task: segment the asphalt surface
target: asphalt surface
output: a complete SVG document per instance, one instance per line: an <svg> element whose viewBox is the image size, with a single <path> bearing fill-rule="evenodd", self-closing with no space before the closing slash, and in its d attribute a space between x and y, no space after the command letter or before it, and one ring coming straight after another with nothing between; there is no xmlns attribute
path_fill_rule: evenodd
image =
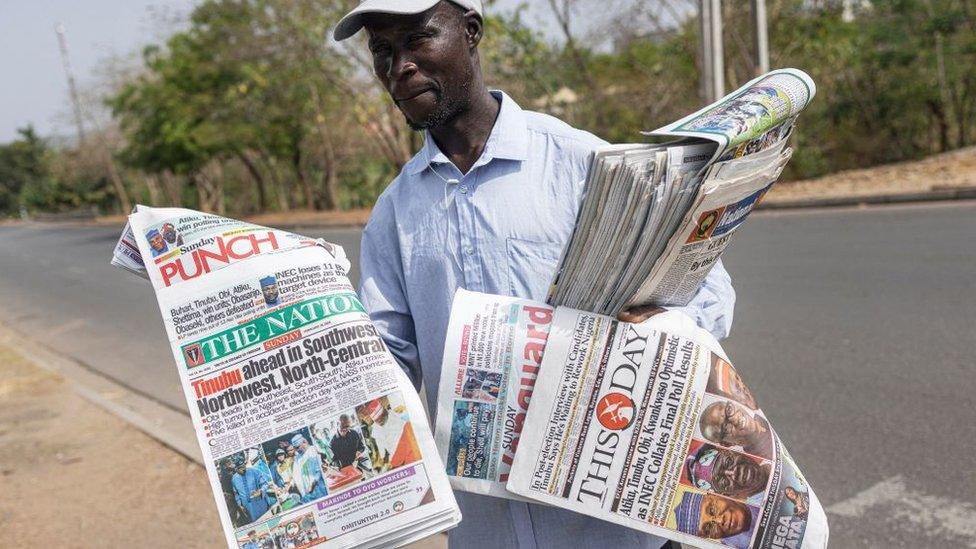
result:
<svg viewBox="0 0 976 549"><path fill-rule="evenodd" d="M735 322L727 350L819 496L831 519L831 547L976 547L976 419L974 361L976 338L976 202L950 204L760 213L748 222L724 257L738 293ZM0 310L2 321L140 392L181 410L186 408L149 283L107 264L119 231L113 228L51 225L0 226ZM342 244L357 264L359 230L301 231Z"/></svg>

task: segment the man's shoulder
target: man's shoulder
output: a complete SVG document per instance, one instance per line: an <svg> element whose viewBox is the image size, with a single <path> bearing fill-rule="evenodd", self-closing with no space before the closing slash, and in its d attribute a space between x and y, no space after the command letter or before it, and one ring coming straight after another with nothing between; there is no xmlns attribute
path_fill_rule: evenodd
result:
<svg viewBox="0 0 976 549"><path fill-rule="evenodd" d="M544 113L526 110L524 112L528 132L539 135L543 135L567 147L577 149L583 152L589 152L596 148L604 146L607 142L591 133L574 127L560 119Z"/></svg>

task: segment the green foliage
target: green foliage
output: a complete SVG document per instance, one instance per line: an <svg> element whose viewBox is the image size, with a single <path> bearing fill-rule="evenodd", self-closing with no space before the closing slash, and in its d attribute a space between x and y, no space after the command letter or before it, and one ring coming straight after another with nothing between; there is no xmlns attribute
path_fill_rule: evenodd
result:
<svg viewBox="0 0 976 549"><path fill-rule="evenodd" d="M33 127L29 126L18 130L19 139L0 147L0 214L15 214L22 205L30 211L43 211L58 212L89 208L93 206L106 207L111 201L107 180L78 158L63 154L50 148L46 142L38 136Z"/></svg>
<svg viewBox="0 0 976 549"><path fill-rule="evenodd" d="M49 171L47 146L36 133L32 126L18 129L19 139L0 147L0 212L10 214L15 213L22 203L21 196L23 189L43 185L50 176Z"/></svg>
<svg viewBox="0 0 976 549"><path fill-rule="evenodd" d="M203 0L193 11L185 29L143 52L141 72L125 81L107 100L125 143L114 154L125 164L121 179L136 199L160 205L180 205L237 213L295 208L320 209L368 207L419 145L419 135L407 131L399 114L373 79L362 39L338 46L330 41L330 30L354 0ZM796 128L796 152L786 177L806 178L838 170L912 158L973 144L976 139L976 8L971 0L878 0L850 3L859 7L847 18L840 1L768 0L772 66L806 69L818 84L818 95ZM490 9L479 52L488 85L505 90L525 108L544 111L616 143L639 140L638 130L652 129L700 108L698 24L690 1L646 0L638 9L600 15L604 24L589 35L577 34L570 16L595 15L582 8L551 12L557 24L531 24L526 5L507 12ZM37 209L67 209L93 203L111 211L117 198L105 176L104 157L92 143L77 149L52 150L28 127L17 141L0 147L0 211L14 212L21 203ZM724 1L726 88L731 90L755 76L752 59L751 14L740 1ZM584 0L568 0L551 6L583 5ZM532 8L545 10L548 3L535 3Z"/></svg>

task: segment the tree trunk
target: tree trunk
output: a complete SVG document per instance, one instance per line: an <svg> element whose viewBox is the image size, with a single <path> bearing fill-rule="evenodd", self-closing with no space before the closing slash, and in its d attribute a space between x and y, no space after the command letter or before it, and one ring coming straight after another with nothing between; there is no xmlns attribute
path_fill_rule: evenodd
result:
<svg viewBox="0 0 976 549"><path fill-rule="evenodd" d="M337 160L331 137L323 130L321 131L323 142L323 154L325 162L325 171L323 179L324 195L324 209L330 211L338 209L338 177Z"/></svg>
<svg viewBox="0 0 976 549"><path fill-rule="evenodd" d="M132 210L132 204L117 169L110 150L104 145L103 153L107 171L112 184L119 201L124 214L128 215Z"/></svg>
<svg viewBox="0 0 976 549"><path fill-rule="evenodd" d="M306 175L302 165L302 157L299 145L294 152L292 158L292 163L297 177L301 186L305 202L305 208L311 211L315 209L315 201L314 192L310 180Z"/></svg>
<svg viewBox="0 0 976 549"><path fill-rule="evenodd" d="M936 123L939 139L939 150L936 152L944 152L950 149L949 126L948 121L940 103L936 101L931 100L927 102Z"/></svg>
<svg viewBox="0 0 976 549"><path fill-rule="evenodd" d="M183 181L168 170L162 173L160 177L171 206L176 207L181 207L183 204Z"/></svg>
<svg viewBox="0 0 976 549"><path fill-rule="evenodd" d="M258 211L263 212L268 208L266 184L264 178L255 162L251 157L249 151L242 151L237 155L248 171L254 180L256 189L258 196Z"/></svg>
<svg viewBox="0 0 976 549"><path fill-rule="evenodd" d="M146 174L144 180L150 196L150 206L157 207L163 206L162 193L159 180L155 174Z"/></svg>

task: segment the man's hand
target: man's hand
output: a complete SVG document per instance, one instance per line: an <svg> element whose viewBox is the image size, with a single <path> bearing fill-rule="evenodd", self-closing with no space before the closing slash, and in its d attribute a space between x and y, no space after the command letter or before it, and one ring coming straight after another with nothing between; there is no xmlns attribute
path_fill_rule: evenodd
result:
<svg viewBox="0 0 976 549"><path fill-rule="evenodd" d="M667 309L654 305L639 305L637 306L630 307L618 313L618 320L630 323L639 323L644 321L659 313L665 312Z"/></svg>

